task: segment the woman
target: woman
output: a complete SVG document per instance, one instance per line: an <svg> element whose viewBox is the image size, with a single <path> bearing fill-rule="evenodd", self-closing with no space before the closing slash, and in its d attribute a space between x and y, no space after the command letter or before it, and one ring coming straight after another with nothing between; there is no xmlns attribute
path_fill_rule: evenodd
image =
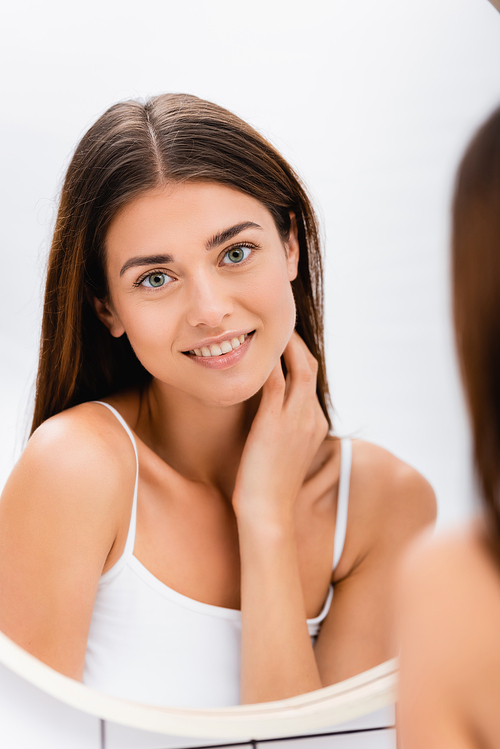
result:
<svg viewBox="0 0 500 749"><path fill-rule="evenodd" d="M101 690L137 700L187 706L224 705L280 699L329 685L394 656L391 631L392 573L403 546L434 514L433 492L421 476L382 449L358 441L352 446L329 435L328 391L323 350L322 273L316 220L306 193L289 165L258 133L228 111L189 95L162 95L144 104L132 101L112 106L84 136L67 171L49 260L32 437L5 488L0 507L1 630L26 649L61 672Z"/></svg>
<svg viewBox="0 0 500 749"><path fill-rule="evenodd" d="M483 512L471 524L431 542L427 539L420 541L405 560L401 586L401 640L400 737L404 749L423 748L486 749L500 746L500 648L497 640L500 627L500 389L500 109L497 109L475 136L464 155L457 176L453 212L452 267L456 343L472 428L474 458Z"/></svg>

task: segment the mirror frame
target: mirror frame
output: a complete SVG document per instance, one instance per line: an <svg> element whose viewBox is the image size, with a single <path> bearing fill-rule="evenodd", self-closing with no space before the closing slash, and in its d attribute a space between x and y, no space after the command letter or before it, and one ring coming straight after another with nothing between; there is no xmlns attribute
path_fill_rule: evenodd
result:
<svg viewBox="0 0 500 749"><path fill-rule="evenodd" d="M99 692L56 671L25 651L0 631L0 663L19 676L58 700L93 716L130 727L169 735L211 739L251 740L275 738L306 733L345 722L395 703L397 682L397 659L390 660L344 681L319 690L280 701L223 708L194 709L165 707L134 702Z"/></svg>

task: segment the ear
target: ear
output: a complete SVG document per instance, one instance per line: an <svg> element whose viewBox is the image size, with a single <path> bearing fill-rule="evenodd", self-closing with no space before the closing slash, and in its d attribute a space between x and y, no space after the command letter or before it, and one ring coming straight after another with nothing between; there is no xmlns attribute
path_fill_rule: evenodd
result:
<svg viewBox="0 0 500 749"><path fill-rule="evenodd" d="M290 281L292 281L297 277L299 256L299 247L297 227L296 217L294 212L290 212L290 230L289 235L285 243L287 262L288 276Z"/></svg>
<svg viewBox="0 0 500 749"><path fill-rule="evenodd" d="M101 300L94 296L93 301L95 310L98 317L109 330L112 336L117 338L124 334L125 330L115 311L110 304Z"/></svg>

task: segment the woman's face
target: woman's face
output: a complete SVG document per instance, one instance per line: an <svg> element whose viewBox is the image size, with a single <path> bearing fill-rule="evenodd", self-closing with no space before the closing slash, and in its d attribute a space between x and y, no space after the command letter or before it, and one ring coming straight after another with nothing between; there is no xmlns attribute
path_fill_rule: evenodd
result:
<svg viewBox="0 0 500 749"><path fill-rule="evenodd" d="M106 270L110 295L105 304L96 300L96 312L116 338L126 333L139 360L157 381L210 404L227 406L247 400L260 389L278 360L291 336L295 323L295 307L290 283L297 275L298 245L294 221L289 239L283 244L270 213L259 201L235 189L215 183L191 182L151 190L124 207L111 223L106 239Z"/></svg>

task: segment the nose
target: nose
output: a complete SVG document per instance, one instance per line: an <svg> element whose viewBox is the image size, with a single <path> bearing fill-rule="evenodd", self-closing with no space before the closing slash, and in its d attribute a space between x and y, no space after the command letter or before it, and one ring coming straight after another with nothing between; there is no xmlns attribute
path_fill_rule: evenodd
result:
<svg viewBox="0 0 500 749"><path fill-rule="evenodd" d="M216 328L220 326L224 318L233 312L233 302L222 280L214 274L208 273L200 273L192 278L187 290L188 299L187 321L192 327L203 326L211 328Z"/></svg>

